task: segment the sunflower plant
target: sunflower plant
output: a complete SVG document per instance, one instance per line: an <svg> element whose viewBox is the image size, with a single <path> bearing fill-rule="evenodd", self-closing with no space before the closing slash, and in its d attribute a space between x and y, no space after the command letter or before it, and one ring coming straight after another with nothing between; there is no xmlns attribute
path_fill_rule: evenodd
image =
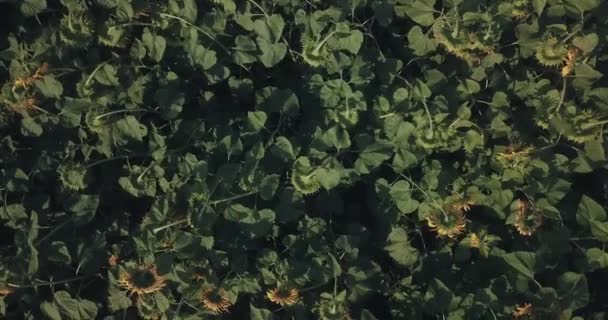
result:
<svg viewBox="0 0 608 320"><path fill-rule="evenodd" d="M606 150L608 115L608 4L598 0L274 0L17 0L0 3L0 275L0 319L252 319L256 320L437 319L603 319L606 315L608 252L608 164Z"/></svg>

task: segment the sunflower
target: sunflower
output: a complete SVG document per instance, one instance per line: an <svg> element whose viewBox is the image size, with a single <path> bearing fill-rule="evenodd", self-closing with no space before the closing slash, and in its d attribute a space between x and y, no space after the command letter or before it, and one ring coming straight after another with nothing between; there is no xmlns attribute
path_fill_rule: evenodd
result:
<svg viewBox="0 0 608 320"><path fill-rule="evenodd" d="M465 210L459 210L452 206L448 206L447 210L438 210L431 214L427 219L428 226L435 232L436 232L438 237L454 238L464 232L466 225L466 220L464 214Z"/></svg>
<svg viewBox="0 0 608 320"><path fill-rule="evenodd" d="M562 77L566 77L567 76L574 71L576 60L577 58L580 54L580 49L579 49L575 47L570 47L568 50L566 57L564 59L564 65L562 69L561 68L561 73Z"/></svg>
<svg viewBox="0 0 608 320"><path fill-rule="evenodd" d="M513 144L505 148L505 150L496 154L496 159L504 165L507 166L516 167L530 159L530 156L534 149L528 146L521 146L518 144Z"/></svg>
<svg viewBox="0 0 608 320"><path fill-rule="evenodd" d="M19 87L26 88L32 85L32 83L36 80L38 80L42 79L47 72L48 70L48 65L47 63L43 63L36 71L34 75L19 78L14 81L14 87Z"/></svg>
<svg viewBox="0 0 608 320"><path fill-rule="evenodd" d="M531 304L529 303L524 303L526 304L516 306L516 307L512 315L513 315L514 319L517 319L522 318L528 316L526 317L532 318L533 316L533 308Z"/></svg>
<svg viewBox="0 0 608 320"><path fill-rule="evenodd" d="M470 247L475 248L480 248L480 245L481 247L483 241L481 239L476 233L471 233L470 237L469 242Z"/></svg>
<svg viewBox="0 0 608 320"><path fill-rule="evenodd" d="M13 291L13 289L6 287L0 286L0 297L4 297L10 295Z"/></svg>
<svg viewBox="0 0 608 320"><path fill-rule="evenodd" d="M30 97L9 106L10 110L14 112L29 111L30 111L36 108L37 100L34 98Z"/></svg>
<svg viewBox="0 0 608 320"><path fill-rule="evenodd" d="M201 296L201 301L204 307L209 310L217 314L227 312L229 307L231 306L231 302L229 301L226 293L224 290L220 289L207 288L203 292Z"/></svg>
<svg viewBox="0 0 608 320"><path fill-rule="evenodd" d="M118 256L116 255L110 255L108 258L108 265L113 267L117 266L120 260Z"/></svg>
<svg viewBox="0 0 608 320"><path fill-rule="evenodd" d="M269 300L273 302L282 306L288 306L292 305L296 303L299 297L299 293L297 289L293 288L289 289L283 288L276 288L271 290L267 291L266 295Z"/></svg>
<svg viewBox="0 0 608 320"><path fill-rule="evenodd" d="M132 272L125 272L121 274L119 280L118 280L120 287L127 289L131 295L142 295L157 292L163 289L166 285L166 279L158 274L155 266L149 266L147 267L142 267Z"/></svg>
<svg viewBox="0 0 608 320"><path fill-rule="evenodd" d="M522 200L518 200L516 207L516 213L514 222L514 226L521 235L525 236L529 236L533 234L542 224L542 216L535 212L529 203L529 202Z"/></svg>

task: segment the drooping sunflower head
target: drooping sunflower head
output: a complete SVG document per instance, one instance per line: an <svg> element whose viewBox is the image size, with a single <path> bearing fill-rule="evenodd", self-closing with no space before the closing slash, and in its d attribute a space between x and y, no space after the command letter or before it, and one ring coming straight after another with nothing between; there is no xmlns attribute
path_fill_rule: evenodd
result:
<svg viewBox="0 0 608 320"><path fill-rule="evenodd" d="M489 30L492 28L479 28L462 26L462 22L450 21L443 19L438 19L432 27L434 37L437 42L444 47L446 51L470 64L477 64L486 56L495 51L495 47L493 43L493 37L489 35L478 34L479 30ZM455 24L460 24L461 28L455 28Z"/></svg>
<svg viewBox="0 0 608 320"><path fill-rule="evenodd" d="M88 47L91 41L94 28L94 25L91 18L85 9L81 10L74 10L66 14L62 17L59 29L59 37L62 42L69 46L78 47Z"/></svg>
<svg viewBox="0 0 608 320"><path fill-rule="evenodd" d="M470 237L469 242L470 247L475 248L480 248L483 242L482 240L477 233L471 233Z"/></svg>
<svg viewBox="0 0 608 320"><path fill-rule="evenodd" d="M488 233L486 229L480 229L475 232L471 232L463 239L461 243L467 247L476 249L483 257L487 257L492 248L494 243L500 240L499 237Z"/></svg>
<svg viewBox="0 0 608 320"><path fill-rule="evenodd" d="M108 265L112 267L116 267L119 263L120 262L120 258L116 255L110 255L108 258Z"/></svg>
<svg viewBox="0 0 608 320"><path fill-rule="evenodd" d="M31 111L36 108L37 100L33 97L29 97L17 102L17 103L10 105L10 107L11 111L16 112L26 112Z"/></svg>
<svg viewBox="0 0 608 320"><path fill-rule="evenodd" d="M447 206L441 210L436 210L427 217L427 224L431 230L437 233L437 237L444 238L455 238L464 232L467 224L464 212L464 210L457 210L455 207Z"/></svg>
<svg viewBox="0 0 608 320"><path fill-rule="evenodd" d="M350 311L347 304L346 299L346 292L344 291L335 296L327 293L322 293L319 301L314 308L320 319L327 320L345 320L350 319Z"/></svg>
<svg viewBox="0 0 608 320"><path fill-rule="evenodd" d="M533 319L534 314L533 305L529 303L524 303L526 304L518 305L515 308L515 309L512 314L515 320L516 319Z"/></svg>
<svg viewBox="0 0 608 320"><path fill-rule="evenodd" d="M324 66L327 62L329 58L330 54L325 41L318 42L309 39L304 41L303 47L301 55L305 63L306 63L312 67L317 67Z"/></svg>
<svg viewBox="0 0 608 320"><path fill-rule="evenodd" d="M606 121L600 121L599 116L594 112L585 108L584 110L578 110L573 115L571 112L569 116L563 118L568 121L568 125L564 131L563 134L569 141L580 144L586 143L600 137L603 131L603 123Z"/></svg>
<svg viewBox="0 0 608 320"><path fill-rule="evenodd" d="M276 288L268 291L266 293L267 298L271 301L282 306L290 306L296 303L299 297L299 293L297 289L293 288L290 289L286 288Z"/></svg>
<svg viewBox="0 0 608 320"><path fill-rule="evenodd" d="M64 188L73 191L79 191L83 190L87 187L86 182L87 169L83 165L76 163L66 163L58 166L57 171L58 176Z"/></svg>
<svg viewBox="0 0 608 320"><path fill-rule="evenodd" d="M305 157L301 157L296 160L293 170L292 170L290 179L293 186L296 190L304 195L308 195L313 194L319 190L321 186L316 173L316 169L311 165L309 160Z"/></svg>
<svg viewBox="0 0 608 320"><path fill-rule="evenodd" d="M417 145L428 151L447 150L453 145L454 139L457 132L452 128L445 125L439 125L432 130L425 125L415 132L415 141Z"/></svg>
<svg viewBox="0 0 608 320"><path fill-rule="evenodd" d="M561 73L562 77L565 77L571 74L574 70L576 62L577 57L581 54L581 50L575 47L570 47L568 50L566 57L564 59L564 65L562 68Z"/></svg>
<svg viewBox="0 0 608 320"><path fill-rule="evenodd" d="M0 285L0 297L4 297L10 295L14 290L11 288Z"/></svg>
<svg viewBox="0 0 608 320"><path fill-rule="evenodd" d="M538 45L535 55L540 64L550 67L555 67L559 66L562 62L564 57L567 53L566 47L555 38L549 38Z"/></svg>
<svg viewBox="0 0 608 320"><path fill-rule="evenodd" d="M543 221L542 217L536 209L532 206L530 202L523 200L517 200L515 204L515 218L513 224L518 232L520 234L524 236L530 236L542 225Z"/></svg>
<svg viewBox="0 0 608 320"><path fill-rule="evenodd" d="M218 314L228 312L229 308L232 304L228 298L227 293L222 289L208 288L204 289L201 295L201 302L204 307L213 313Z"/></svg>
<svg viewBox="0 0 608 320"><path fill-rule="evenodd" d="M512 3L512 10L511 15L515 18L519 19L523 19L527 17L529 14L529 0L514 0Z"/></svg>
<svg viewBox="0 0 608 320"><path fill-rule="evenodd" d="M496 153L496 159L502 166L507 167L517 167L527 162L530 158L530 154L532 153L533 147L520 145L519 143L514 143L501 150Z"/></svg>
<svg viewBox="0 0 608 320"><path fill-rule="evenodd" d="M166 280L163 276L159 275L155 266L149 266L137 268L131 271L123 272L120 276L118 282L119 286L127 290L130 295L143 295L157 292L162 290L166 285Z"/></svg>

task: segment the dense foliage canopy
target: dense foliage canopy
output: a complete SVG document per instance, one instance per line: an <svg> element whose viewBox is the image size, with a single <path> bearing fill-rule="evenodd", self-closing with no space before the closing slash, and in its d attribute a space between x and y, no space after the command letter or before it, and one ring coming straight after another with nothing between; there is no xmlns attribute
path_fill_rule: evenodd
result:
<svg viewBox="0 0 608 320"><path fill-rule="evenodd" d="M0 5L0 316L9 319L314 319L333 320L356 319L608 319L608 214L608 167L604 129L608 117L608 2L595 0L16 0Z"/></svg>

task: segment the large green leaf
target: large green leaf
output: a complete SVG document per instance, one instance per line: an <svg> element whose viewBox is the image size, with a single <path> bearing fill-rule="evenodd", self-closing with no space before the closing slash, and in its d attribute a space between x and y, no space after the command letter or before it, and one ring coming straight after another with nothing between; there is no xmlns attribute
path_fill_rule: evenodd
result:
<svg viewBox="0 0 608 320"><path fill-rule="evenodd" d="M534 277L536 266L536 258L535 253L531 252L519 251L503 254L503 259L506 264L516 272L530 279L534 279Z"/></svg>
<svg viewBox="0 0 608 320"><path fill-rule="evenodd" d="M418 257L417 251L413 248L411 246L408 239L407 232L402 228L396 228L392 230L387 239L387 243L384 249L385 249L392 258L400 265L408 267L413 265L417 261Z"/></svg>

